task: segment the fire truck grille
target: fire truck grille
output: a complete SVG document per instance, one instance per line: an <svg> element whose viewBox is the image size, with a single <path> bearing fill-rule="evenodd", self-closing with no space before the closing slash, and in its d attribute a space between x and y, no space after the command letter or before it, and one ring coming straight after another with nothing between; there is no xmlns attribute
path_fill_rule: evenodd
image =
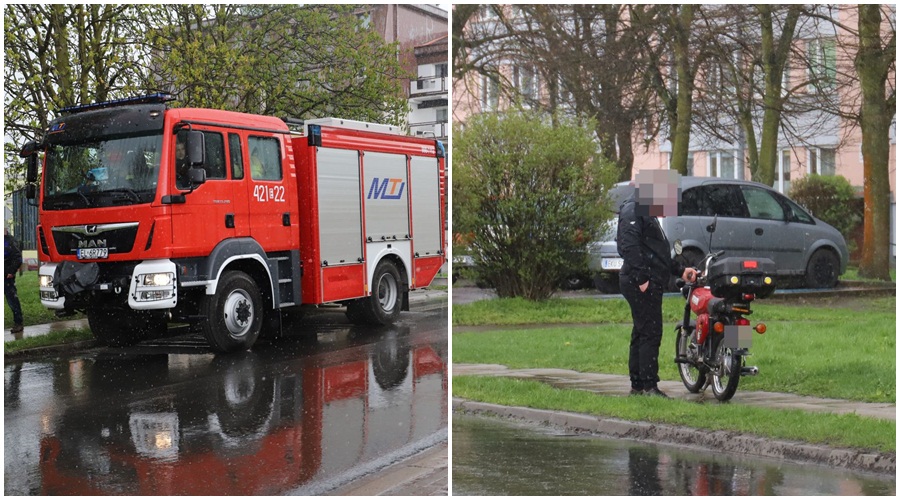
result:
<svg viewBox="0 0 900 500"><path fill-rule="evenodd" d="M106 255L130 252L133 248L138 230L139 224L135 223L125 223L53 227L52 232L57 252L63 255L78 255L84 258L102 258Z"/></svg>

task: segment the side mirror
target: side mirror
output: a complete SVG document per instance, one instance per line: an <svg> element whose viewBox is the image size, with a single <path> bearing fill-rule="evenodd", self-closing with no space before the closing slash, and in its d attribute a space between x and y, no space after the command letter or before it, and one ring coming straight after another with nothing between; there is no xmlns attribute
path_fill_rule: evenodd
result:
<svg viewBox="0 0 900 500"><path fill-rule="evenodd" d="M205 162L205 141L204 134L199 131L189 131L186 144L186 154L189 165L193 167L203 165Z"/></svg>
<svg viewBox="0 0 900 500"><path fill-rule="evenodd" d="M26 199L32 200L36 199L37 195L37 188L35 184L26 184L25 189L25 195Z"/></svg>
<svg viewBox="0 0 900 500"><path fill-rule="evenodd" d="M714 233L716 231L717 221L717 217L713 222L706 227L706 231L710 233Z"/></svg>
<svg viewBox="0 0 900 500"><path fill-rule="evenodd" d="M676 255L682 255L683 251L683 245L681 240L676 240L674 243L674 250Z"/></svg>
<svg viewBox="0 0 900 500"><path fill-rule="evenodd" d="M22 148L19 154L21 158L26 158L34 155L37 150L39 146L36 141L28 141Z"/></svg>
<svg viewBox="0 0 900 500"><path fill-rule="evenodd" d="M35 183L38 179L38 155L34 153L26 158L26 183Z"/></svg>
<svg viewBox="0 0 900 500"><path fill-rule="evenodd" d="M192 186L204 184L206 180L206 173L205 169L199 168L190 168L188 173L190 182Z"/></svg>

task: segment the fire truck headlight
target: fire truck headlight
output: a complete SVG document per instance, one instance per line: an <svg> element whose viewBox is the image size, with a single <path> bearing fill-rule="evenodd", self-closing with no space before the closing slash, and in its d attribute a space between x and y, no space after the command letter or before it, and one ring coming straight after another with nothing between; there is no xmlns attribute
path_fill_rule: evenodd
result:
<svg viewBox="0 0 900 500"><path fill-rule="evenodd" d="M53 276L51 275L40 275L39 278L39 286L43 288L48 288L53 287Z"/></svg>
<svg viewBox="0 0 900 500"><path fill-rule="evenodd" d="M174 280L174 273L154 273L152 274L144 274L139 276L139 282L143 286L157 286L162 287L171 285Z"/></svg>

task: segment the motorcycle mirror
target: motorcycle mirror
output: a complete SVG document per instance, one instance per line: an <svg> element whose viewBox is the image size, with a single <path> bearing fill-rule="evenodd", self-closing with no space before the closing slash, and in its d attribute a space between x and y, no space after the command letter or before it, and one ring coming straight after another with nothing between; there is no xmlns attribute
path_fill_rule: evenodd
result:
<svg viewBox="0 0 900 500"><path fill-rule="evenodd" d="M717 222L717 218L718 217L714 218L713 222L706 227L706 231L710 233L714 233L716 230Z"/></svg>
<svg viewBox="0 0 900 500"><path fill-rule="evenodd" d="M681 241L682 240L676 240L674 243L674 250L676 255L682 255L683 251L683 245Z"/></svg>

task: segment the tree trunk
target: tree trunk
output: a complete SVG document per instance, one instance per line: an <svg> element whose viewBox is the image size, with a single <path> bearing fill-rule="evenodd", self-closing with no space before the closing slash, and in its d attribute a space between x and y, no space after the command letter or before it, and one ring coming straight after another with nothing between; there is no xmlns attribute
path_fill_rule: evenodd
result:
<svg viewBox="0 0 900 500"><path fill-rule="evenodd" d="M689 150L692 115L693 73L691 69L691 57L689 43L691 26L695 7L691 5L682 5L674 21L674 29L673 46L678 87L677 91L676 118L671 135L672 148L670 169L675 170L682 175L687 175L687 159Z"/></svg>
<svg viewBox="0 0 900 500"><path fill-rule="evenodd" d="M862 257L859 268L859 276L889 281L890 277L890 223L889 132L892 115L885 95L888 70L893 59L893 43L885 49L881 45L881 14L879 5L859 5L859 31L860 43L855 62L863 98L860 120L864 169L864 228Z"/></svg>

